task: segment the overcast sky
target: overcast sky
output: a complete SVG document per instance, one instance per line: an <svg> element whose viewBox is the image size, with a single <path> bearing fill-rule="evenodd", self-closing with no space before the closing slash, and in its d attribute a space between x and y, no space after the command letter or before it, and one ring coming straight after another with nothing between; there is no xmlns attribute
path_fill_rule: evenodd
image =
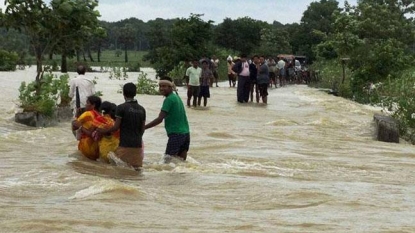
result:
<svg viewBox="0 0 415 233"><path fill-rule="evenodd" d="M204 14L202 19L215 21L214 24L219 24L227 17L233 19L248 16L251 18L264 21L271 23L275 20L283 24L292 23L299 23L303 13L307 8L313 0L100 0L98 9L101 14L101 20L113 22L132 17L140 19L145 22L157 18L171 19L172 18L186 18L190 16L190 13L200 14ZM338 0L340 7L344 7L344 0ZM357 0L347 0L352 5L356 5Z"/></svg>

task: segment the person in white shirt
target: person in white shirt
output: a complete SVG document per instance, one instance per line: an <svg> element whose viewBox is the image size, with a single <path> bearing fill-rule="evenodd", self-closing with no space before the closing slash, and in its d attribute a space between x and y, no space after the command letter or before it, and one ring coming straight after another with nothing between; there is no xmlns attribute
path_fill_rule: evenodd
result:
<svg viewBox="0 0 415 233"><path fill-rule="evenodd" d="M187 97L188 97L187 102L187 106L190 107L190 105L192 97L193 97L193 107L197 107L197 100L200 90L200 80L202 69L198 66L200 62L196 59L194 59L192 63L193 65L186 70L186 79L189 80L188 86Z"/></svg>
<svg viewBox="0 0 415 233"><path fill-rule="evenodd" d="M69 88L70 86L68 97L72 98L71 105L72 110L73 108L74 116L76 117L80 115L85 109L86 102L88 97L94 95L95 93L95 86L94 82L85 75L86 71L86 67L82 65L78 65L77 70L78 76L73 79L72 78L69 82ZM78 87L79 94L80 100L80 109L77 109L76 104L76 87Z"/></svg>
<svg viewBox="0 0 415 233"><path fill-rule="evenodd" d="M281 87L285 85L285 78L286 74L285 69L285 64L286 66L285 62L282 57L280 58L279 59L279 60L277 64L278 72L279 73L277 73L280 84Z"/></svg>

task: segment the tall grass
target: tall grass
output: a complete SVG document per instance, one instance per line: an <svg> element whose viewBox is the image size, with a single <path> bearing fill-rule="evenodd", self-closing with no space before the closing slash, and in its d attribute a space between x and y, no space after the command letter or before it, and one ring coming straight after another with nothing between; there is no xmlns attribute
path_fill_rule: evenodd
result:
<svg viewBox="0 0 415 233"><path fill-rule="evenodd" d="M330 89L338 93L339 96L350 99L354 98L352 91L351 93L350 83L352 76L352 72L345 66L345 76L343 82L343 67L340 60L321 60L314 63L310 66L310 70L311 70L313 74L317 74L318 80L313 80L316 81L312 83L311 86L321 88Z"/></svg>

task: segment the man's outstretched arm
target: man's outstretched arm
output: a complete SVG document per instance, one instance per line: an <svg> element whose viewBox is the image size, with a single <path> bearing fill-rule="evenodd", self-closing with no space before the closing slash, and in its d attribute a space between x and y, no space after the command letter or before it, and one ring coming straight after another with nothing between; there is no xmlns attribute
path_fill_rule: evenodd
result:
<svg viewBox="0 0 415 233"><path fill-rule="evenodd" d="M167 113L163 111L160 111L159 116L149 123L145 125L145 129L148 129L153 127L161 123L167 115Z"/></svg>

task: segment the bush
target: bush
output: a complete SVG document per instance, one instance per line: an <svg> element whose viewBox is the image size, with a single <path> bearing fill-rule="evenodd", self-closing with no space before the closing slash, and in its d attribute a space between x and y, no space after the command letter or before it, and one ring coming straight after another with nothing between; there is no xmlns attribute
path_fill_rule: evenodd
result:
<svg viewBox="0 0 415 233"><path fill-rule="evenodd" d="M68 63L68 71L73 72L77 72L77 67L80 65L82 65L86 67L86 71L89 72L93 72L93 70L91 66L86 62L80 62L74 61L76 62Z"/></svg>
<svg viewBox="0 0 415 233"><path fill-rule="evenodd" d="M61 107L69 106L72 99L69 96L69 87L68 82L69 84L69 76L68 74L64 74L60 76L57 80L55 75L55 81L54 79L52 83L52 87L53 93L51 94L58 95L59 99L55 100L56 101L58 106Z"/></svg>
<svg viewBox="0 0 415 233"><path fill-rule="evenodd" d="M127 69L124 67L112 67L110 70L110 74L109 78L112 79L122 80L120 79L122 78L124 80L128 79Z"/></svg>
<svg viewBox="0 0 415 233"><path fill-rule="evenodd" d="M127 63L126 67L128 71L129 72L140 72L140 70L141 66L139 62L130 62L128 63Z"/></svg>
<svg viewBox="0 0 415 233"><path fill-rule="evenodd" d="M400 78L396 79L389 78L382 83L378 83L373 90L369 91L372 99L378 101L374 104L381 106L385 109L392 112L393 117L398 120L399 124L400 133L404 138L408 139L414 143L415 135L414 128L415 130L415 69L408 69L400 73Z"/></svg>
<svg viewBox="0 0 415 233"><path fill-rule="evenodd" d="M122 50L118 49L115 51L115 56L118 57L120 57L122 53Z"/></svg>
<svg viewBox="0 0 415 233"><path fill-rule="evenodd" d="M350 79L346 79L344 83L340 83L338 87L338 95L344 98L351 99L355 98L354 97L350 84Z"/></svg>
<svg viewBox="0 0 415 233"><path fill-rule="evenodd" d="M185 62L181 62L172 69L167 75L172 78L176 86L183 86L183 82L184 78L187 68L187 67L185 64Z"/></svg>
<svg viewBox="0 0 415 233"><path fill-rule="evenodd" d="M69 106L70 100L68 96L69 91L69 87L68 83L69 77L67 74L61 75L58 79L57 75L53 75L50 71L49 73L41 75L40 82L34 81L26 85L26 82L22 82L19 89L19 93L20 107L26 112L37 112L46 116L52 117L56 108L60 99L59 106Z"/></svg>
<svg viewBox="0 0 415 233"><path fill-rule="evenodd" d="M219 57L220 61L219 60L218 72L219 80L228 80L228 75L227 71L228 73L227 60L226 61L227 57L227 56L225 57Z"/></svg>
<svg viewBox="0 0 415 233"><path fill-rule="evenodd" d="M4 50L0 50L0 71L15 71L18 63L19 57L17 53L13 52L9 52Z"/></svg>
<svg viewBox="0 0 415 233"><path fill-rule="evenodd" d="M317 83L313 83L310 85L322 88L326 88L339 91L339 93L341 89L343 93L347 93L347 95L342 97L351 97L350 92L346 90L350 88L350 82L352 73L346 67L346 78L343 84L343 68L341 62L337 58L332 60L322 60L314 62L310 67L310 70L314 71L314 72L318 70L319 74L319 79Z"/></svg>
<svg viewBox="0 0 415 233"><path fill-rule="evenodd" d="M142 72L139 76L137 80L137 94L159 95L160 95L160 92L158 90L158 83L155 81L148 78L147 79L147 74Z"/></svg>
<svg viewBox="0 0 415 233"><path fill-rule="evenodd" d="M399 77L399 73L409 67L413 64L411 56L406 51L406 45L390 37L389 39L383 40L373 43L365 43L364 45L356 47L352 52L349 63L352 70L354 70L353 75L354 77L351 84L353 92L361 95L362 88L370 83L376 83L381 82L388 77L395 78Z"/></svg>

